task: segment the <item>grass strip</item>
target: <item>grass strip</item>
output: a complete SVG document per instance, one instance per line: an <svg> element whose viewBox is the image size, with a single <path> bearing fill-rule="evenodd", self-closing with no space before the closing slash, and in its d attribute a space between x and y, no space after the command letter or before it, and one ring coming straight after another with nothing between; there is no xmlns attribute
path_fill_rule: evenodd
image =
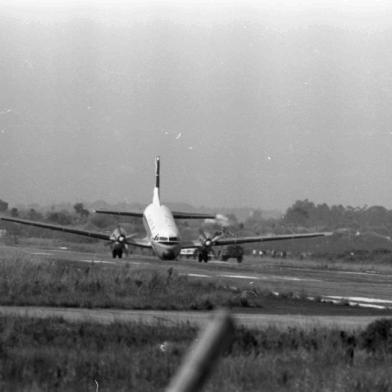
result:
<svg viewBox="0 0 392 392"><path fill-rule="evenodd" d="M11 317L0 317L0 391L96 391L96 381L100 391L162 391L178 367L184 354L197 334L196 328L186 324L168 327L163 325L150 326L138 323L114 323L109 326L90 323L69 323L57 318L43 320L31 318ZM348 333L335 329L321 329L305 330L298 328L280 329L272 326L262 330L237 329L234 340L225 353L207 386L206 391L306 391L323 390L346 391L384 391L392 389L392 375L390 371L392 360L392 321L383 319L372 323L366 329Z"/></svg>

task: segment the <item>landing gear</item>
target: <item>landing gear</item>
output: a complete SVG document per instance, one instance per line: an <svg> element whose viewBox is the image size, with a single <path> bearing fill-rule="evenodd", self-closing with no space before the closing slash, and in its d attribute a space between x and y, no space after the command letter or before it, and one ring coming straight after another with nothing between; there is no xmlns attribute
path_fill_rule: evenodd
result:
<svg viewBox="0 0 392 392"><path fill-rule="evenodd" d="M122 258L123 252L123 250L121 249L113 249L112 252L112 257L115 258L118 256L118 258Z"/></svg>
<svg viewBox="0 0 392 392"><path fill-rule="evenodd" d="M203 262L203 260L206 264L208 261L208 252L200 251L202 252L199 252L198 256L198 260L199 262Z"/></svg>

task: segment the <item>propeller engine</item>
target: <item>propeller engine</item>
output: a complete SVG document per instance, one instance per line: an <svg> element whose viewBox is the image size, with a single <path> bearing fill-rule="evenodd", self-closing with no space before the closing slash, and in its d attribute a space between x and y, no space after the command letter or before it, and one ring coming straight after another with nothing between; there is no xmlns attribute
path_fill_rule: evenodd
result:
<svg viewBox="0 0 392 392"><path fill-rule="evenodd" d="M113 259L115 257L122 258L123 253L128 253L128 244L126 235L125 231L121 228L116 228L111 235L109 245L111 246Z"/></svg>
<svg viewBox="0 0 392 392"><path fill-rule="evenodd" d="M215 255L213 256L216 257L213 247L216 241L223 236L224 232L216 232L213 236L208 233L207 233L202 230L200 230L200 238L201 246L199 249L199 262L203 262L201 261L207 262L209 253L211 252Z"/></svg>

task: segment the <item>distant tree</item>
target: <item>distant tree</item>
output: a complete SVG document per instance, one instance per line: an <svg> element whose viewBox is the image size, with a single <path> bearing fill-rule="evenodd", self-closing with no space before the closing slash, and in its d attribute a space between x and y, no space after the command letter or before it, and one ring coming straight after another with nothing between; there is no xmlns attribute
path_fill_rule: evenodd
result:
<svg viewBox="0 0 392 392"><path fill-rule="evenodd" d="M230 213L225 215L227 217L230 224L230 225L234 226L238 225L238 220L235 214L234 213Z"/></svg>
<svg viewBox="0 0 392 392"><path fill-rule="evenodd" d="M90 217L90 222L97 227L103 229L105 229L116 224L118 220L119 219L115 217L110 215L98 214L93 214L91 218Z"/></svg>
<svg viewBox="0 0 392 392"><path fill-rule="evenodd" d="M253 232L259 234L263 232L264 226L264 221L261 210L254 210L246 219L243 226L244 226Z"/></svg>
<svg viewBox="0 0 392 392"><path fill-rule="evenodd" d="M55 211L51 211L53 212L49 212L47 216L47 220L54 223L62 225L68 225L72 223L72 218L71 214L67 211L61 211L57 212Z"/></svg>
<svg viewBox="0 0 392 392"><path fill-rule="evenodd" d="M89 216L89 212L86 208L85 210L83 203L76 203L73 207L76 213L82 218L86 218Z"/></svg>
<svg viewBox="0 0 392 392"><path fill-rule="evenodd" d="M19 212L17 208L15 207L13 207L10 211L11 216L13 217L17 217L19 216Z"/></svg>
<svg viewBox="0 0 392 392"><path fill-rule="evenodd" d="M333 227L338 227L344 225L345 217L345 208L341 205L332 205L330 209L330 219L333 225Z"/></svg>
<svg viewBox="0 0 392 392"><path fill-rule="evenodd" d="M7 211L8 207L8 203L0 199L0 212L4 212Z"/></svg>
<svg viewBox="0 0 392 392"><path fill-rule="evenodd" d="M38 212L33 208L31 208L27 213L27 218L31 220L42 220L42 214Z"/></svg>
<svg viewBox="0 0 392 392"><path fill-rule="evenodd" d="M330 222L330 210L329 206L325 203L317 205L314 211L314 216L312 216L312 223L315 225L322 225L327 226Z"/></svg>
<svg viewBox="0 0 392 392"><path fill-rule="evenodd" d="M388 210L385 208L381 206L373 206L371 207L370 207L365 210L363 210L361 214L358 214L358 220L359 218L362 225L366 224L368 226L381 226L389 224Z"/></svg>
<svg viewBox="0 0 392 392"><path fill-rule="evenodd" d="M306 226L309 222L311 217L314 213L315 206L313 202L311 202L307 199L303 200L299 200L295 202L293 206L288 208L284 220L289 223L301 226Z"/></svg>

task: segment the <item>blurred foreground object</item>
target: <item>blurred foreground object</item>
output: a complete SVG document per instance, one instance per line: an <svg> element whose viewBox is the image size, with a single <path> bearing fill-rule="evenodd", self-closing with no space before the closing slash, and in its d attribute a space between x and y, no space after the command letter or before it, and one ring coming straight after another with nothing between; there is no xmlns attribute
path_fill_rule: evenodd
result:
<svg viewBox="0 0 392 392"><path fill-rule="evenodd" d="M166 392L192 392L200 390L217 361L218 357L232 340L234 331L234 322L228 310L220 310L215 313L212 321L208 324L204 330L200 332L198 337L193 344L185 358L182 365L166 390Z"/></svg>

